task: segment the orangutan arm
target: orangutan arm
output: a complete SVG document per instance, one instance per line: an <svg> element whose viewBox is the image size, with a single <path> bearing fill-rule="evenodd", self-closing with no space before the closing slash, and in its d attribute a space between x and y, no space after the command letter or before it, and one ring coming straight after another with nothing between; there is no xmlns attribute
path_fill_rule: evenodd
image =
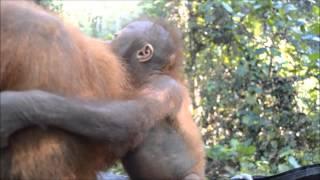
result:
<svg viewBox="0 0 320 180"><path fill-rule="evenodd" d="M84 101L74 98L60 96L50 93L38 90L18 92L8 91L1 93L0 120L1 125L0 130L2 148L6 146L8 137L18 130L28 127L36 125L43 127L53 126L64 130L96 140L105 141L111 143L119 143L134 139L141 140L147 130L153 127L157 122L175 114L179 110L182 100L181 88L177 82L169 77L165 76L158 76L143 88L135 98L127 100L102 102L94 101Z"/></svg>

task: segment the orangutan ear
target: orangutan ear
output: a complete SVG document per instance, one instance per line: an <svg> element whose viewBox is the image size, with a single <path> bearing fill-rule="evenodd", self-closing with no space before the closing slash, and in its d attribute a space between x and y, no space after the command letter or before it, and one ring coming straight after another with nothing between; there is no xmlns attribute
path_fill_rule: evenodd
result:
<svg viewBox="0 0 320 180"><path fill-rule="evenodd" d="M148 43L146 44L142 47L142 48L138 50L136 56L139 62L146 62L150 60L151 60L151 57L152 59L154 53L154 49L152 45Z"/></svg>

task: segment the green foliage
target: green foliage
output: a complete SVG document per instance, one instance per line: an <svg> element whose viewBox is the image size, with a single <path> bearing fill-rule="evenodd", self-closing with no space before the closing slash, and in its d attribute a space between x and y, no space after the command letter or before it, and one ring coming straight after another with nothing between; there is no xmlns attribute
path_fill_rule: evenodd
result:
<svg viewBox="0 0 320 180"><path fill-rule="evenodd" d="M145 12L154 16L159 16L167 18L184 30L186 49L186 71L189 80L194 109L194 116L201 126L207 147L208 163L207 177L227 177L240 172L265 175L278 173L304 165L320 163L320 118L319 108L320 54L319 50L320 38L319 4L314 1L300 1L296 0L282 1L273 1L269 0L261 1L250 0L236 1L225 0L177 1L147 1L142 4Z"/></svg>
<svg viewBox="0 0 320 180"><path fill-rule="evenodd" d="M62 1L60 0L54 0L56 1L50 0L35 0L36 3L54 12L61 13L62 13Z"/></svg>
<svg viewBox="0 0 320 180"><path fill-rule="evenodd" d="M112 39L115 33L120 30L123 25L129 22L133 19L139 16L140 10L136 7L134 13L132 9L137 6L138 2L134 3L130 2L127 4L120 4L124 6L119 7L120 2L95 1L73 1L51 0L33 0L38 4L51 11L55 12L59 14L68 21L79 27L81 31L90 36L102 39Z"/></svg>

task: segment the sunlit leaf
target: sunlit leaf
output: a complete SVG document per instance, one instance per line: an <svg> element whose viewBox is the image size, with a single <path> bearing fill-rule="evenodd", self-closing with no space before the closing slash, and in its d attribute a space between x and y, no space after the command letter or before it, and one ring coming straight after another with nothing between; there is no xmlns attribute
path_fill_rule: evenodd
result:
<svg viewBox="0 0 320 180"><path fill-rule="evenodd" d="M310 60L312 61L316 61L316 60L320 59L320 52L318 53L314 53L309 55Z"/></svg>
<svg viewBox="0 0 320 180"><path fill-rule="evenodd" d="M256 151L256 147L252 146L246 146L242 145L238 147L237 150L240 155L245 156L252 156Z"/></svg>
<svg viewBox="0 0 320 180"><path fill-rule="evenodd" d="M278 171L280 172L284 172L290 170L290 167L288 165L284 164L280 164L279 166L278 164Z"/></svg>
<svg viewBox="0 0 320 180"><path fill-rule="evenodd" d="M232 7L228 4L224 2L221 3L224 9L228 12L232 14L233 12L233 11Z"/></svg>
<svg viewBox="0 0 320 180"><path fill-rule="evenodd" d="M308 34L304 35L300 38L304 40L309 40L313 41L320 42L320 37L317 36L312 34Z"/></svg>
<svg viewBox="0 0 320 180"><path fill-rule="evenodd" d="M286 4L284 8L286 13L288 13L288 12L297 10L297 8L292 4Z"/></svg>
<svg viewBox="0 0 320 180"><path fill-rule="evenodd" d="M257 55L259 55L267 51L267 49L265 48L260 48L256 50L255 53Z"/></svg>
<svg viewBox="0 0 320 180"><path fill-rule="evenodd" d="M251 125L251 117L248 115L242 117L242 122L247 125Z"/></svg>
<svg viewBox="0 0 320 180"><path fill-rule="evenodd" d="M283 4L283 2L278 0L279 1L275 1L273 5L274 8L278 9L282 8Z"/></svg>
<svg viewBox="0 0 320 180"><path fill-rule="evenodd" d="M243 65L241 65L237 67L236 74L241 77L245 76L245 75L248 71L248 70L247 66Z"/></svg>
<svg viewBox="0 0 320 180"><path fill-rule="evenodd" d="M256 99L255 95L251 95L251 94L246 97L246 102L251 105L257 104L256 103Z"/></svg>
<svg viewBox="0 0 320 180"><path fill-rule="evenodd" d="M272 56L280 56L281 54L281 53L278 49L274 48L271 48L271 52Z"/></svg>
<svg viewBox="0 0 320 180"><path fill-rule="evenodd" d="M297 27L298 26L301 26L306 24L306 20L304 19L298 19L296 22Z"/></svg>
<svg viewBox="0 0 320 180"><path fill-rule="evenodd" d="M299 168L300 166L300 165L297 161L293 156L289 156L288 161L290 165L294 168Z"/></svg>
<svg viewBox="0 0 320 180"><path fill-rule="evenodd" d="M309 27L310 31L314 34L316 35L320 35L320 23L318 22L316 23L315 23Z"/></svg>
<svg viewBox="0 0 320 180"><path fill-rule="evenodd" d="M230 144L233 148L235 148L239 145L239 141L236 139L231 139Z"/></svg>
<svg viewBox="0 0 320 180"><path fill-rule="evenodd" d="M314 15L316 15L320 16L320 7L316 5L315 4L312 8L312 12L316 14Z"/></svg>

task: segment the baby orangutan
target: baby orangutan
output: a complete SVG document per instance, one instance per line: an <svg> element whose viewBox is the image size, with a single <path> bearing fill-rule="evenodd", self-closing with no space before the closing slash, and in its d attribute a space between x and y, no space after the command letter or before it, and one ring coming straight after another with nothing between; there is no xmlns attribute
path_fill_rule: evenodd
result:
<svg viewBox="0 0 320 180"><path fill-rule="evenodd" d="M139 179L170 179L204 179L204 169L205 165L203 145L201 137L197 127L188 109L190 104L188 92L185 87L182 95L183 99L181 108L175 117L168 118L150 131L144 142L131 152L128 153L123 159L123 163L130 176ZM169 26L160 22L156 23L154 22L141 20L141 21L132 22L119 32L116 37L112 42L112 46L117 54L121 56L127 67L132 84L138 88L149 81L151 76L170 76L183 87L183 82L181 69L182 65L182 45L177 32Z"/></svg>

